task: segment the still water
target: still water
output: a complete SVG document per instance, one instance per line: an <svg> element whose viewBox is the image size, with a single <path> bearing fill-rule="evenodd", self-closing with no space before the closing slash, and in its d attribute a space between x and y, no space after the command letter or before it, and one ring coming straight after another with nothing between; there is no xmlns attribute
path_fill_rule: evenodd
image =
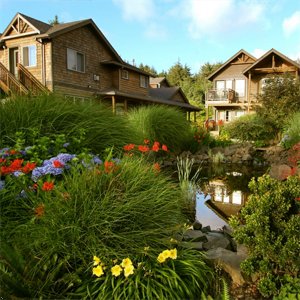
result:
<svg viewBox="0 0 300 300"><path fill-rule="evenodd" d="M202 166L197 185L199 188L196 197L196 219L204 226L209 226L213 229L221 229L225 224L226 226L229 217L238 213L245 204L249 194L248 184L252 177L258 177L266 173L267 167L259 167L244 165L237 165L219 164L217 165L210 165Z"/></svg>

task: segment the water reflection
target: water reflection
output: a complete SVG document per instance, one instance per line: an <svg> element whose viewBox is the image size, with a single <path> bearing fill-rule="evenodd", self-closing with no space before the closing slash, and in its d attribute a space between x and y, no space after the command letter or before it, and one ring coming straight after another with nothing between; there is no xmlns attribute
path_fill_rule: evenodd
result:
<svg viewBox="0 0 300 300"><path fill-rule="evenodd" d="M247 166L220 165L216 166L211 165L203 168L199 184L200 188L196 196L196 219L204 226L211 226L212 229L219 229L226 225L230 216L236 215L245 204L249 193L248 184L252 177L257 177L262 175L267 170L264 168L255 168Z"/></svg>

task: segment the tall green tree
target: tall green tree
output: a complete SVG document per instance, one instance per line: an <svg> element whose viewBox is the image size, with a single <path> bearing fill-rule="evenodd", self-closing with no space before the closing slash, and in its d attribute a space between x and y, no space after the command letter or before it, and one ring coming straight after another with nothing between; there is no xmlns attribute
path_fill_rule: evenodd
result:
<svg viewBox="0 0 300 300"><path fill-rule="evenodd" d="M154 75L155 76L159 75L157 73L157 72L154 67L150 67L150 66L146 64L145 66L142 62L139 66L139 70L140 69L144 71Z"/></svg>
<svg viewBox="0 0 300 300"><path fill-rule="evenodd" d="M176 63L176 64L169 69L167 74L167 78L171 85L176 86L181 86L183 82L187 79L191 78L191 72L190 68L186 65L183 65L179 62Z"/></svg>
<svg viewBox="0 0 300 300"><path fill-rule="evenodd" d="M49 24L53 26L53 25L57 25L61 23L59 20L57 15L55 15L53 20L51 20L50 19Z"/></svg>

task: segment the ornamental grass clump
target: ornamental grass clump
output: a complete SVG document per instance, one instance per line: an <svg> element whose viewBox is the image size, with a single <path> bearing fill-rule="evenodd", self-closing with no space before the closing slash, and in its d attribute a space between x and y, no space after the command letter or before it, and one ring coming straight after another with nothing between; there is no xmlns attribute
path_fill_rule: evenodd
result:
<svg viewBox="0 0 300 300"><path fill-rule="evenodd" d="M80 102L75 102L65 99L58 95L53 94L34 97L21 97L0 103L0 148L4 145L11 146L15 144L15 133L21 130L24 134L25 144L33 146L35 141L32 137L32 127L36 130L35 138L41 136L48 136L52 134L64 133L71 141L73 136L78 137L78 133L81 132L81 148L88 148L94 153L101 153L107 148L114 146L115 151L122 150L123 145L132 142L138 142L135 132L128 124L127 120L121 116L113 115L112 110L105 107L95 100Z"/></svg>
<svg viewBox="0 0 300 300"><path fill-rule="evenodd" d="M177 109L165 106L151 105L153 106L143 106L130 111L128 114L129 125L136 130L140 136L140 144L145 139L149 139L151 143L158 141L162 144L166 145L175 152L181 151L184 147L185 144L192 134L190 125L186 118L185 114Z"/></svg>
<svg viewBox="0 0 300 300"><path fill-rule="evenodd" d="M79 164L60 174L60 180L56 180L56 175L48 174L39 178L42 184L36 189L22 185L21 177L10 177L5 183L5 188L0 191L1 204L10 207L5 210L5 223L1 235L11 249L19 254L23 261L26 256L26 262L19 276L13 277L12 265L6 259L4 253L2 262L3 268L8 270L4 272L12 282L14 278L26 286L32 298L43 297L58 298L80 286L82 281L86 276L85 272L88 268L90 257L97 252L107 259L125 257L134 257L140 254L140 249L149 246L154 249L159 249L163 248L167 239L178 230L178 225L185 221L180 210L180 202L181 194L177 186L168 178L154 170L152 164L145 163L142 159L125 158L119 163L107 160L101 165L92 167ZM18 195L23 187L27 196L19 199ZM8 290L12 287L6 282L1 282Z"/></svg>

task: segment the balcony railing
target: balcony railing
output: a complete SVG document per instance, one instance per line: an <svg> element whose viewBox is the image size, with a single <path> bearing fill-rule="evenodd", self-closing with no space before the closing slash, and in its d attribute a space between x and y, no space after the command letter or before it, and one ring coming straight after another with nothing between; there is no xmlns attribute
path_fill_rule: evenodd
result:
<svg viewBox="0 0 300 300"><path fill-rule="evenodd" d="M209 90L206 94L206 102L220 102L231 103L235 101L235 91L231 89L211 89L213 90Z"/></svg>

